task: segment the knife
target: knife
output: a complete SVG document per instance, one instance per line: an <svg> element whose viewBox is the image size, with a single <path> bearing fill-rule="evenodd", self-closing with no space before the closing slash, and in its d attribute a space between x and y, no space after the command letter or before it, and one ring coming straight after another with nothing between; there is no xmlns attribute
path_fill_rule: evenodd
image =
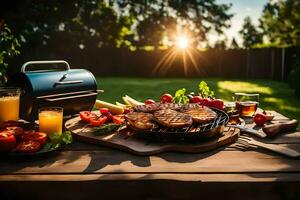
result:
<svg viewBox="0 0 300 200"><path fill-rule="evenodd" d="M261 132L252 128L245 127L244 125L229 125L229 124L225 126L230 127L237 128L244 132L249 133L261 138L266 138L267 136L267 134L261 131Z"/></svg>

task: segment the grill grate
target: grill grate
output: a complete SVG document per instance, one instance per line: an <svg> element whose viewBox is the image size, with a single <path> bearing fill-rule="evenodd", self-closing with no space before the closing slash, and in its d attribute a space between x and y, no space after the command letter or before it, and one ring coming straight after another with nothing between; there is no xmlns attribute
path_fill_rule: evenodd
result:
<svg viewBox="0 0 300 200"><path fill-rule="evenodd" d="M210 108L215 111L217 115L215 119L212 121L207 123L203 123L193 124L191 126L182 128L167 128L162 126L157 123L155 123L155 127L154 128L149 130L145 130L141 132L138 132L137 135L147 139L156 140L182 140L190 140L196 141L205 139L214 138L220 135L223 131L224 125L229 121L229 117L224 111L214 108Z"/></svg>

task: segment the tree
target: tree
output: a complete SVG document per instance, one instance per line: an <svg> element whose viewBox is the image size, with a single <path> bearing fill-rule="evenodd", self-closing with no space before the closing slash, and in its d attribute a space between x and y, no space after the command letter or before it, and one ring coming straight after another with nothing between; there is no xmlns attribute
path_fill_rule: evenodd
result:
<svg viewBox="0 0 300 200"><path fill-rule="evenodd" d="M230 49L239 49L240 48L235 38L236 37L233 37L230 45Z"/></svg>
<svg viewBox="0 0 300 200"><path fill-rule="evenodd" d="M243 25L239 33L241 36L243 40L243 46L246 48L250 48L257 44L263 43L262 42L262 35L253 24L250 17L249 16L244 19Z"/></svg>
<svg viewBox="0 0 300 200"><path fill-rule="evenodd" d="M277 1L271 1L267 3L264 7L262 15L260 19L260 27L262 28L264 35L268 41L271 45L282 46L287 46L300 45L300 0L279 0Z"/></svg>

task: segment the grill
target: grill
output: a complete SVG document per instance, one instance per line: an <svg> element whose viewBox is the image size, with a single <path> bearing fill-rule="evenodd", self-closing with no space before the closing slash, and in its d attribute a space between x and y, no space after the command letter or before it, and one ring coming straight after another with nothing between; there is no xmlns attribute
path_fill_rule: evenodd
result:
<svg viewBox="0 0 300 200"><path fill-rule="evenodd" d="M38 109L42 107L63 107L65 116L70 116L77 113L82 110L91 110L95 102L98 92L97 87L97 83L94 76L90 71L83 69L70 69L68 62L61 60L55 60L53 61L33 61L27 62L21 67L21 72L14 75L9 80L8 85L21 88L22 92L20 98L20 116L21 118L32 122L38 118Z"/></svg>
<svg viewBox="0 0 300 200"><path fill-rule="evenodd" d="M149 130L140 131L132 130L135 132L135 136L151 141L157 141L161 142L163 141L167 142L171 141L176 142L182 141L189 142L197 142L209 140L219 137L223 132L225 126L229 120L229 117L224 111L211 107L212 110L216 112L217 116L214 120L208 123L204 123L192 124L191 126L183 128L169 128L163 127L157 123L155 123L155 127Z"/></svg>

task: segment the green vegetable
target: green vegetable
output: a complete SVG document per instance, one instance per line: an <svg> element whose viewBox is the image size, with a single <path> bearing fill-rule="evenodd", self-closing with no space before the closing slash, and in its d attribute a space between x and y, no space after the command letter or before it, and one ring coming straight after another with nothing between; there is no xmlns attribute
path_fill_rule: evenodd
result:
<svg viewBox="0 0 300 200"><path fill-rule="evenodd" d="M210 97L210 98L214 97L214 92L210 90L210 89L206 82L205 81L201 81L198 86L199 90L199 94L202 98L206 98Z"/></svg>
<svg viewBox="0 0 300 200"><path fill-rule="evenodd" d="M178 90L175 92L175 95L173 101L176 103L180 103L185 104L189 102L189 98L185 95L186 91L186 90L187 89L183 88Z"/></svg>
<svg viewBox="0 0 300 200"><path fill-rule="evenodd" d="M61 134L55 133L49 134L48 136L50 139L50 141L45 144L42 150L43 151L49 151L57 148L63 145L72 143L73 141L72 135L70 131L66 131Z"/></svg>
<svg viewBox="0 0 300 200"><path fill-rule="evenodd" d="M93 129L93 133L96 135L100 135L106 133L110 133L114 132L119 128L120 128L121 125L112 123L107 123L109 124L105 124L99 127Z"/></svg>

